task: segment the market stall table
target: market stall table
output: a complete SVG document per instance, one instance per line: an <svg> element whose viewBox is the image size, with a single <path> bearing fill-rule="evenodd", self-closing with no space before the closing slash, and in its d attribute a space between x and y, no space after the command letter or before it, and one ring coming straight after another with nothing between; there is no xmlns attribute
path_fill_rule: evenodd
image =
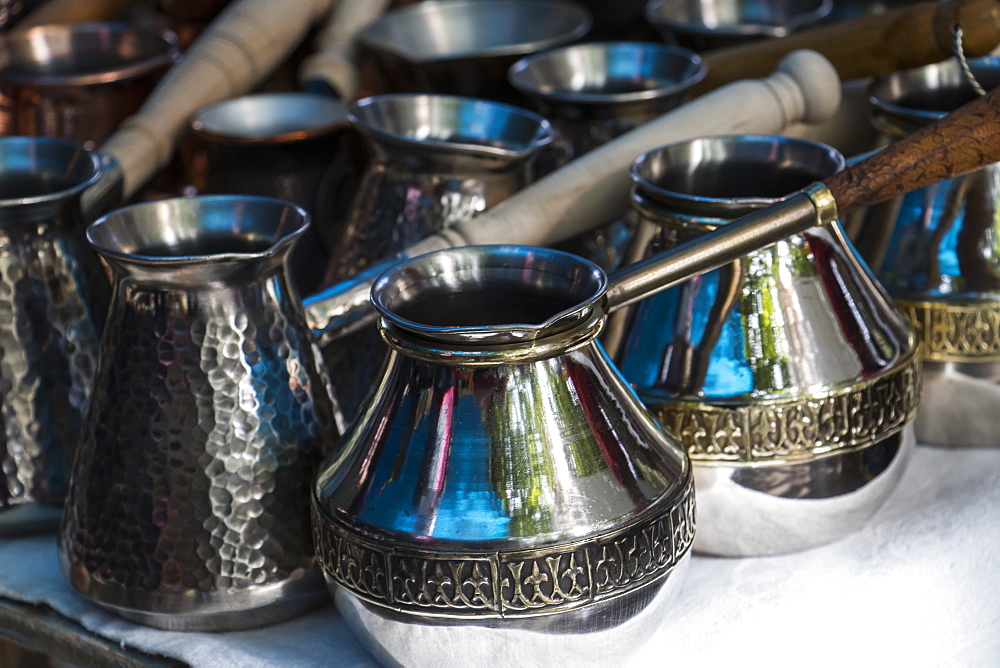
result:
<svg viewBox="0 0 1000 668"><path fill-rule="evenodd" d="M748 664L831 666L855 665L974 666L1000 665L1000 449L952 449L921 446L916 451L898 488L868 526L838 543L787 556L750 559L693 558L671 618L664 620L655 637L633 656L628 666L683 665L697 660L701 665ZM75 594L59 573L55 536L0 541L0 635L69 660L139 665L174 665L170 658L195 666L376 666L375 660L361 646L332 605L279 625L245 632L212 634L157 631L130 623L106 613Z"/></svg>

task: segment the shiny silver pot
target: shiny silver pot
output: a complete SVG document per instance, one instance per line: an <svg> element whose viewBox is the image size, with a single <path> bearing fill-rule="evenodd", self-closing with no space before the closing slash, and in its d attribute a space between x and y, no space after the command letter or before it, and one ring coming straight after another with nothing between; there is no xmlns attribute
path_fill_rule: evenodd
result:
<svg viewBox="0 0 1000 668"><path fill-rule="evenodd" d="M452 249L411 260L382 276L371 292L381 316L380 331L393 352L376 390L318 474L313 490L317 549L340 612L376 656L390 665L468 665L560 662L601 666L628 653L659 624L686 564L694 531L694 501L690 463L626 387L595 340L604 322L605 273L588 261L559 251L528 247L489 246Z"/></svg>
<svg viewBox="0 0 1000 668"><path fill-rule="evenodd" d="M61 568L72 586L88 599L128 619L167 629L216 631L261 626L283 619L328 600L313 552L308 514L309 480L338 435L337 413L313 334L287 278L285 260L292 245L308 226L305 212L289 203L263 198L219 196L165 200L122 208L90 225L87 238L112 270L114 290L101 342L99 365L86 376L93 384L66 501L59 547Z"/></svg>
<svg viewBox="0 0 1000 668"><path fill-rule="evenodd" d="M1000 431L994 408L1000 399L1000 239L995 231L1000 204L1000 165L995 164L908 194L894 202L893 215L882 221L869 220L857 246L918 332L924 367L924 402L916 423L918 439L922 442L959 446L1000 445ZM869 87L870 112L876 128L892 141L898 141L977 97L955 60L878 78ZM987 89L1000 85L1000 58L990 57L970 61L973 73Z"/></svg>
<svg viewBox="0 0 1000 668"><path fill-rule="evenodd" d="M880 506L897 483L913 443L912 427L919 398L919 365L915 339L905 319L856 256L838 222L831 220L652 297L633 309L618 360L622 372L668 433L685 446L693 461L701 521L694 549L710 554L738 556L786 553L835 540L860 527ZM843 158L830 147L788 138L746 135L702 138L657 149L641 156L633 165L633 203L644 219L645 255L653 255L714 230L743 215L775 203L809 183L829 177L844 166Z"/></svg>

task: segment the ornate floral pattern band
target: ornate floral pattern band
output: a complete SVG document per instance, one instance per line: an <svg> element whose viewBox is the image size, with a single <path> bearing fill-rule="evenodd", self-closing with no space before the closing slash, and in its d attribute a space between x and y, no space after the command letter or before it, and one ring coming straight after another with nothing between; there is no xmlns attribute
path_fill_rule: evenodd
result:
<svg viewBox="0 0 1000 668"><path fill-rule="evenodd" d="M920 344L919 352L922 358L929 361L950 362L977 362L1000 361L1000 301L910 301L897 299L896 302L907 318L917 331Z"/></svg>
<svg viewBox="0 0 1000 668"><path fill-rule="evenodd" d="M695 402L648 403L650 409L668 434L686 446L690 457L697 464L787 464L825 455L860 449L894 434L915 418L920 398L919 358L911 353L909 358L890 372L853 385L845 390L830 392L822 395L740 405L717 405Z"/></svg>
<svg viewBox="0 0 1000 668"><path fill-rule="evenodd" d="M670 573L690 550L695 530L695 500L692 480L691 476L674 503L665 503L662 512L610 532L583 540L532 549L483 552L440 552L393 545L393 540L383 537L373 540L312 507L318 556L327 578L368 602L420 616L509 618L563 612L597 601L613 598L644 586Z"/></svg>

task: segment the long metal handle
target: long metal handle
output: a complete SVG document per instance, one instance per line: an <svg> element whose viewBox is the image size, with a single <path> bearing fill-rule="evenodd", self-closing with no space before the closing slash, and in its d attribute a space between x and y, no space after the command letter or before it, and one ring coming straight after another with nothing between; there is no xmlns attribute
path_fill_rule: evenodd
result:
<svg viewBox="0 0 1000 668"><path fill-rule="evenodd" d="M611 312L730 262L814 226L834 221L837 217L837 206L828 188L818 183L778 204L743 217L714 231L659 255L629 266L610 276L605 299L605 311Z"/></svg>
<svg viewBox="0 0 1000 668"><path fill-rule="evenodd" d="M838 210L844 214L973 170L1000 161L1000 88L964 106L938 122L814 185L783 202L740 219L668 252L628 267L612 276L606 296L606 308L610 311L637 301L693 276L715 268L815 225L836 219Z"/></svg>

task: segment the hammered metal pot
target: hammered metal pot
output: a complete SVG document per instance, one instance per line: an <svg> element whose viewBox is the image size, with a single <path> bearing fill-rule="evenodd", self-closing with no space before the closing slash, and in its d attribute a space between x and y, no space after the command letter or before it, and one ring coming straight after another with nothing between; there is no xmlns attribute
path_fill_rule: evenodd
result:
<svg viewBox="0 0 1000 668"><path fill-rule="evenodd" d="M365 136L371 159L343 224L327 231L331 260L324 284L342 281L378 262L391 258L408 246L459 221L472 219L533 181L540 151L550 145L556 134L549 122L536 114L509 105L477 99L439 95L396 94L368 97L349 106L349 120ZM326 362L346 415L352 415L372 386L388 352L372 328L340 338L337 345L326 349Z"/></svg>
<svg viewBox="0 0 1000 668"><path fill-rule="evenodd" d="M381 277L371 293L381 316L380 331L393 352L376 391L321 469L314 485L314 521L318 553L338 608L375 656L390 665L605 665L626 655L660 623L686 564L694 531L694 501L690 462L638 402L595 341L605 319L600 301L608 281L598 266L568 253L531 247L487 246L452 249L412 259Z"/></svg>
<svg viewBox="0 0 1000 668"><path fill-rule="evenodd" d="M866 221L865 235L858 239L859 249L918 332L924 367L924 402L915 424L920 442L959 446L1000 446L1000 426L994 409L1000 399L1000 240L995 230L1000 204L1000 165L994 164L906 195L894 202L893 214L886 220ZM875 125L890 141L898 141L977 97L955 60L878 78L869 87L870 112ZM990 57L969 61L973 74L988 90L1000 84L1000 58Z"/></svg>
<svg viewBox="0 0 1000 668"><path fill-rule="evenodd" d="M694 549L711 555L744 556L793 552L837 539L861 527L882 504L899 479L914 441L911 426L919 399L919 363L914 336L904 317L858 258L837 221L812 228L644 301L632 312L618 361L622 372L670 436L684 444L694 463L700 522ZM736 218L779 201L809 183L834 175L845 164L840 154L826 146L788 138L746 135L702 138L653 150L633 162L633 203L642 216L646 256L710 232Z"/></svg>
<svg viewBox="0 0 1000 668"><path fill-rule="evenodd" d="M103 143L125 118L136 112L159 79L179 58L176 36L169 32L142 28L120 23L81 23L77 24L41 26L0 36L0 132L6 135L35 135L74 140L92 148Z"/></svg>
<svg viewBox="0 0 1000 668"><path fill-rule="evenodd" d="M1 137L0 142L0 407L0 537L55 529L68 483L73 453L81 434L81 419L90 391L90 381L97 365L98 343L107 300L107 280L96 257L81 237L84 224L80 200L85 190L101 178L102 164L97 155L70 141L29 137Z"/></svg>
<svg viewBox="0 0 1000 668"><path fill-rule="evenodd" d="M513 86L527 96L543 115L551 120L559 132L554 147L552 168L561 167L575 158L677 107L688 99L691 88L705 76L706 68L700 57L686 49L660 44L624 42L602 42L562 47L521 59L511 67L508 77ZM559 247L591 259L607 271L615 270L622 262L631 242L636 220L632 217L608 223Z"/></svg>
<svg viewBox="0 0 1000 668"><path fill-rule="evenodd" d="M173 630L231 630L274 623L328 600L315 559L309 526L309 479L337 437L336 411L314 337L285 274L285 259L294 241L306 230L307 214L291 204L266 198L216 196L165 200L122 208L90 225L87 237L114 273L114 290L66 503L59 548L61 568L72 586L91 601L132 621Z"/></svg>

